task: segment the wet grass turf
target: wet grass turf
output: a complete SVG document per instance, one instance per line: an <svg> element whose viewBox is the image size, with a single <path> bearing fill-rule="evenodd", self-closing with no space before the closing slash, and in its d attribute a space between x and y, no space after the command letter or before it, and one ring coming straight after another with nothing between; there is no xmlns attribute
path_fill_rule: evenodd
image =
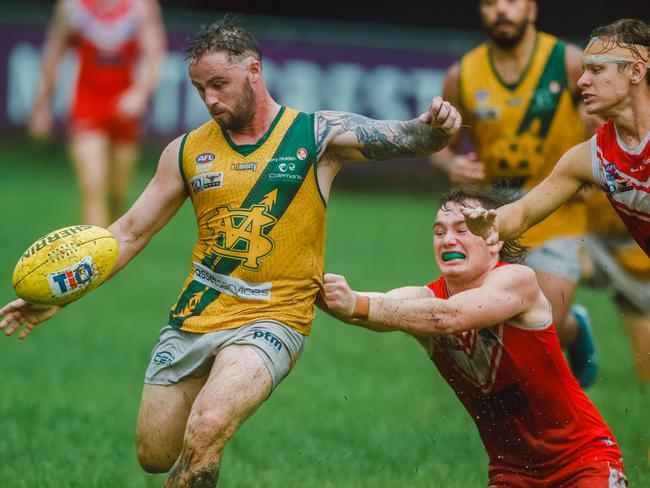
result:
<svg viewBox="0 0 650 488"><path fill-rule="evenodd" d="M343 325L318 311L312 335L298 364L269 400L241 429L226 449L220 481L222 487L465 487L486 485L486 458L471 420L415 341L401 334L377 334ZM0 460L0 485L7 487L160 487L164 477L147 475L137 466L133 436L144 370L152 347L187 270L196 227L188 204L125 271L78 303L73 304L23 342L0 337ZM386 194L359 194L334 190L329 206L326 270L346 275L354 289L383 291L399 286L424 283L436 276L431 245L435 203L432 197ZM13 298L10 277L16 260L27 245L47 231L78 222L77 190L73 174L60 147L29 146L26 142L2 141L0 191L0 302ZM606 292L580 289L579 301L591 309L602 368L597 384L588 391L620 442L631 486L650 485L650 473L646 458L650 440L647 432L648 392L635 381L627 341L616 310ZM148 151L134 184L133 198L141 191L153 172L157 154Z"/></svg>

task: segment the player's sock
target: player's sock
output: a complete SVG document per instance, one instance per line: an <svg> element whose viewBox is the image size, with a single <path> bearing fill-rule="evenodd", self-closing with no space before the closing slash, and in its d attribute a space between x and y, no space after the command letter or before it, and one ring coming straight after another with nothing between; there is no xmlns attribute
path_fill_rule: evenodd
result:
<svg viewBox="0 0 650 488"><path fill-rule="evenodd" d="M582 387L586 388L592 385L596 378L598 367L597 359L588 311L582 306L574 304L571 308L571 312L578 324L578 331L574 340L568 349L569 364L574 375Z"/></svg>

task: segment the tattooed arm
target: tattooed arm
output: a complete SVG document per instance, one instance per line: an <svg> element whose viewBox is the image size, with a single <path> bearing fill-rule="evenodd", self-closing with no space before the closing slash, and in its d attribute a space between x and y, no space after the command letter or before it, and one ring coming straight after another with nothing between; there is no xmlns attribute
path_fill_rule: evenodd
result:
<svg viewBox="0 0 650 488"><path fill-rule="evenodd" d="M460 115L453 106L439 97L435 97L425 113L418 118L408 121L381 121L350 113L326 111L316 113L315 130L316 140L319 157L340 162L352 160L383 160L401 157L426 157L444 147L451 136L457 132L461 121Z"/></svg>

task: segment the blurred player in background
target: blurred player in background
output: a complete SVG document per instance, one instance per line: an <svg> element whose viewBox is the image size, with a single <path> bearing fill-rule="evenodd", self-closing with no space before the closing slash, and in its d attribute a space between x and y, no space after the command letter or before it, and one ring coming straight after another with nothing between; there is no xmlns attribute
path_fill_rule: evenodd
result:
<svg viewBox="0 0 650 488"><path fill-rule="evenodd" d="M590 140L574 146L563 155L550 175L520 200L496 210L468 209L465 214L470 229L491 243L501 238L508 239L518 236L550 215L585 185L598 185L638 246L633 248L628 239L620 239L620 230L611 235L611 228L602 226L608 234L605 239L587 240L588 246L598 267L605 270L618 292L637 357L637 371L642 378L647 378L650 353L650 321L648 317L650 294L647 278L650 247L650 25L638 19L622 19L595 29L583 57L584 72L579 81L587 112L605 117L607 121ZM594 212L592 219L609 220L607 213Z"/></svg>
<svg viewBox="0 0 650 488"><path fill-rule="evenodd" d="M432 156L434 166L446 172L452 183L478 183L500 188L509 193L523 194L546 177L563 152L586 138L588 134L578 95L577 81L582 71L581 62L582 50L536 30L537 2L533 0L480 0L479 5L481 19L490 40L471 51L449 69L445 78L443 96L457 106L468 128L465 133L475 145L476 153L460 154L463 137L456 138L448 148ZM550 219L526 233L523 242L532 249L525 263L535 270L541 287L552 305L554 320L561 343L567 347L571 367L583 388L591 385L596 378L597 366L594 346L587 312L582 306L571 307L580 278L579 239L586 231L585 204L577 199L566 204Z"/></svg>
<svg viewBox="0 0 650 488"><path fill-rule="evenodd" d="M345 161L422 157L442 148L461 125L459 114L450 104L437 97L419 118L408 121L377 121L355 114L329 111L306 113L281 106L272 99L264 83L260 47L250 33L227 18L200 31L188 45L189 75L213 119L170 143L161 156L156 176L128 212L109 228L119 242L119 255L113 274L135 257L190 196L194 207L199 235L193 251L191 269L154 349L146 375L137 430L138 459L148 472L171 471L166 486L214 486L219 473L223 448L239 426L261 405L292 368L302 352L314 315L314 300L322 285L325 238L325 206L333 179ZM17 299L0 310L5 316L0 325L10 335L23 325L21 339L37 324L57 313L58 307L40 308Z"/></svg>
<svg viewBox="0 0 650 488"><path fill-rule="evenodd" d="M630 235L603 193L596 189L593 196L586 199L589 237L585 241L585 246L591 266L589 272L585 273L588 283L597 287L607 287L612 291L626 329L633 354L633 360L637 377L644 382L650 382L650 260Z"/></svg>
<svg viewBox="0 0 650 488"><path fill-rule="evenodd" d="M461 211L462 206L496 208L500 202L487 195L469 189L452 191L442 198L434 226L434 255L443 277L427 285L403 287L384 293L353 292L343 276L326 274L324 279L325 303L329 313L348 323L380 332L403 331L415 337L464 405L478 429L489 458L489 486L540 488L565 486L610 488L627 486L620 451L609 428L570 372L554 329L550 306L532 270L517 263L526 251L515 242L499 242L489 246L479 237L469 232Z"/></svg>
<svg viewBox="0 0 650 488"><path fill-rule="evenodd" d="M28 130L34 138L49 138L53 128L52 103L58 70L64 54L69 47L74 46L78 55L79 71L72 103L69 124L69 142L70 152L79 178L83 207L83 222L105 227L122 213L129 182L138 156L140 132L148 101L157 84L165 55L165 35L159 6L156 0L58 0L43 51L42 73Z"/></svg>

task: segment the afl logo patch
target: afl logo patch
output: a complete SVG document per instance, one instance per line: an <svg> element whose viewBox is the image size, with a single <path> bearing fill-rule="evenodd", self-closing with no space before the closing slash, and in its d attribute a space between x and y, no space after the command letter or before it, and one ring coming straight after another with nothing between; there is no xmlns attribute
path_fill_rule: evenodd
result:
<svg viewBox="0 0 650 488"><path fill-rule="evenodd" d="M215 159L215 155L213 153L207 152L206 153L198 154L200 155L196 156L195 161L200 164L205 163L211 162Z"/></svg>
<svg viewBox="0 0 650 488"><path fill-rule="evenodd" d="M307 157L307 151L305 148L301 148L297 150L296 157L300 160L305 160Z"/></svg>

